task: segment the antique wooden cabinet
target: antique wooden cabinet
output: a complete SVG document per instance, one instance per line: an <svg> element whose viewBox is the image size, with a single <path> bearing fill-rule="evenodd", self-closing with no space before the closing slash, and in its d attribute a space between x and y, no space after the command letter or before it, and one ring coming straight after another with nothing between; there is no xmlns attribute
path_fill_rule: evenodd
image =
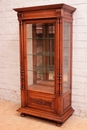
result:
<svg viewBox="0 0 87 130"><path fill-rule="evenodd" d="M74 111L71 106L72 98L71 99L72 91L72 22L73 20L72 15L75 10L75 8L65 4L57 4L53 5L49 5L33 7L22 8L18 8L14 9L17 13L19 22L20 38L20 65L21 93L21 106L22 107L17 110L23 114L27 114L43 118L52 120L61 123L63 123L73 112Z"/></svg>

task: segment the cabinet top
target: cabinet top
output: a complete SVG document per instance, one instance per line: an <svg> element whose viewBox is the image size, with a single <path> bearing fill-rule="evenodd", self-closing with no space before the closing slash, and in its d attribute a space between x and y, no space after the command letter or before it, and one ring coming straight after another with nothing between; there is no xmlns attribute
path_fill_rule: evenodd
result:
<svg viewBox="0 0 87 130"><path fill-rule="evenodd" d="M16 8L14 9L15 11L20 12L33 11L46 10L50 10L53 9L51 10L56 9L66 9L70 11L72 13L77 9L73 7L65 4L63 3L60 4L47 5L41 6L36 6L30 7Z"/></svg>

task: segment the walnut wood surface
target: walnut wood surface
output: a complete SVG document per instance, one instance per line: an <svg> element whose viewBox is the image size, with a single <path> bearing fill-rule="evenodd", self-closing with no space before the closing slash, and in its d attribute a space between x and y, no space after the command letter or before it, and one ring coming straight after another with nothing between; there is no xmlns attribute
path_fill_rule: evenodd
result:
<svg viewBox="0 0 87 130"><path fill-rule="evenodd" d="M49 5L33 7L21 8L14 9L18 14L19 25L20 41L20 67L21 75L20 73L21 87L21 107L18 111L22 113L28 114L39 117L51 120L62 123L71 116L74 110L71 107L72 99L71 94L72 96L72 25L73 19L72 15L75 10L75 8L65 4L56 4L54 5ZM45 81L43 83L39 82L36 83L37 72L33 72L34 78L33 76L33 80L34 84L28 85L28 81L27 64L27 43L26 36L27 34L26 29L26 25L29 24L36 24L38 23L53 23L54 25L54 32L55 30L54 37L54 67L54 82L47 81L48 79L48 74L44 75L44 77ZM65 22L71 23L70 34L70 82L70 86L66 87L63 86L63 78L64 74L63 71L64 67L63 61L64 47L63 43L64 23ZM37 42L33 41L33 52L36 53L36 43ZM34 56L33 61L33 69L36 64L36 56ZM45 26L44 31L44 35L48 35L48 30ZM47 59L45 62L45 55L42 62L46 65L47 63ZM34 27L33 29L33 35L34 39L36 36ZM44 45L49 43L44 43L43 49L45 52L46 48L45 49L46 45ZM46 42L45 39L44 42ZM52 45L51 48L52 50Z"/></svg>

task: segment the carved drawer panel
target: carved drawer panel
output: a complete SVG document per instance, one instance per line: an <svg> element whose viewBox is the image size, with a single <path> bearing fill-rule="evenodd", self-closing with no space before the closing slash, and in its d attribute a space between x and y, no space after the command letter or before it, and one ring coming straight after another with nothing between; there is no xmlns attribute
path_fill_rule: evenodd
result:
<svg viewBox="0 0 87 130"><path fill-rule="evenodd" d="M35 94L28 94L27 100L28 104L28 107L39 108L37 109L42 109L47 110L45 109L52 111L56 111L55 108L56 98L52 97L50 97L50 98L45 95L41 96L43 95L39 96L41 95L38 96L37 94L33 95Z"/></svg>
<svg viewBox="0 0 87 130"><path fill-rule="evenodd" d="M29 99L31 104L35 104L43 106L51 107L52 106L52 102L44 99L38 98L34 98L30 97L30 99Z"/></svg>

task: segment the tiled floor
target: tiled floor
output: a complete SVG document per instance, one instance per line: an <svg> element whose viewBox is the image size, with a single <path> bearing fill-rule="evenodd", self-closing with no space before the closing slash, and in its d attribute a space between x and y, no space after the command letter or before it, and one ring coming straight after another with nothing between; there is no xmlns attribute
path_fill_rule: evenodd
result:
<svg viewBox="0 0 87 130"><path fill-rule="evenodd" d="M82 118L74 117L76 116L71 116L61 127L57 127L55 124L57 123L50 121L49 121L42 119L30 116L22 117L19 115L21 114L16 111L20 106L19 104L14 103L6 101L4 101L0 100L0 130L87 130L87 120Z"/></svg>

